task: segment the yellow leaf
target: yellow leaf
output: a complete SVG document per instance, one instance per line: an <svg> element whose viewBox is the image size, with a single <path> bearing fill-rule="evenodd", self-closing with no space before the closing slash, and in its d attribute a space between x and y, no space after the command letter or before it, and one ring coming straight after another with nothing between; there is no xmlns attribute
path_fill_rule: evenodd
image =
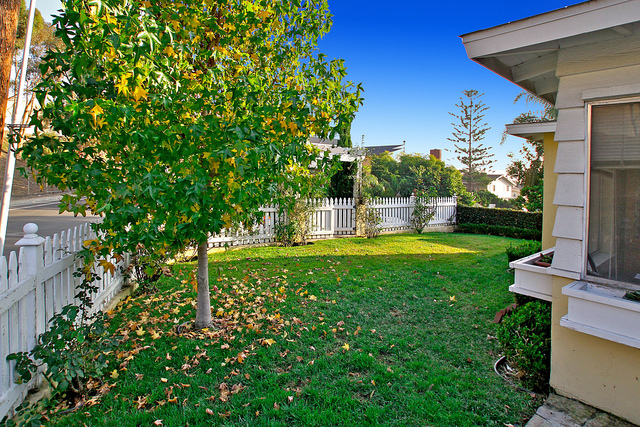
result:
<svg viewBox="0 0 640 427"><path fill-rule="evenodd" d="M129 93L128 82L127 76L122 76L119 83L114 86L118 89L118 94L124 94L125 96Z"/></svg>
<svg viewBox="0 0 640 427"><path fill-rule="evenodd" d="M137 335L140 336L144 335L145 333L144 329L140 327L140 328L137 329L136 332Z"/></svg>
<svg viewBox="0 0 640 427"><path fill-rule="evenodd" d="M91 108L90 113L93 117L94 121L95 124L97 116L103 113L105 111L96 103L92 109Z"/></svg>
<svg viewBox="0 0 640 427"><path fill-rule="evenodd" d="M110 375L111 378L116 379L120 376L119 375L116 369L114 369Z"/></svg>
<svg viewBox="0 0 640 427"><path fill-rule="evenodd" d="M141 99L147 99L147 91L143 88L140 86L136 86L134 90L133 95L135 100L138 101Z"/></svg>
<svg viewBox="0 0 640 427"><path fill-rule="evenodd" d="M115 265L108 261L103 259L99 261L99 266L103 267L104 269L108 271L112 274L115 272Z"/></svg>
<svg viewBox="0 0 640 427"><path fill-rule="evenodd" d="M455 295L454 296L450 296L449 299L451 302L455 302L457 301Z"/></svg>
<svg viewBox="0 0 640 427"><path fill-rule="evenodd" d="M224 314L224 309L222 308L218 308L217 313L216 311L216 316L218 317L222 317Z"/></svg>
<svg viewBox="0 0 640 427"><path fill-rule="evenodd" d="M350 347L348 343L345 343L341 348L345 350L345 351L349 351L350 349Z"/></svg>
<svg viewBox="0 0 640 427"><path fill-rule="evenodd" d="M163 51L166 55L171 56L173 56L175 53L174 49L170 46L167 46Z"/></svg>
<svg viewBox="0 0 640 427"><path fill-rule="evenodd" d="M265 339L264 341L263 339L262 345L269 346L273 345L275 342L275 340L273 339Z"/></svg>

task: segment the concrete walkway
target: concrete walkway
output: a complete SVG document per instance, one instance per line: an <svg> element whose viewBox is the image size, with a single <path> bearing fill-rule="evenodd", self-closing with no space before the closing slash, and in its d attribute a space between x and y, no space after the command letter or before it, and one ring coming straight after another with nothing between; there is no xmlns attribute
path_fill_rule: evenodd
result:
<svg viewBox="0 0 640 427"><path fill-rule="evenodd" d="M577 401L553 394L551 394L526 425L526 427L638 427L619 418Z"/></svg>

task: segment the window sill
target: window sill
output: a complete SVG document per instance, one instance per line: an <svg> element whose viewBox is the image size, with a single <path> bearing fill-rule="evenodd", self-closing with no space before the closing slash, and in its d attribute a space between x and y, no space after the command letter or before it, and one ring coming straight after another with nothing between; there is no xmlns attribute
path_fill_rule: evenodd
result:
<svg viewBox="0 0 640 427"><path fill-rule="evenodd" d="M540 257L540 252L527 257L511 262L509 266L515 270L515 283L509 287L510 291L516 293L548 301L552 300L552 271L551 267L543 267L532 264L534 261ZM547 254L554 252L555 248L551 248L541 252Z"/></svg>
<svg viewBox="0 0 640 427"><path fill-rule="evenodd" d="M640 348L640 303L623 299L625 290L617 289L583 281L576 281L562 288L562 293L568 297L568 312L560 321L560 325L573 330L636 348Z"/></svg>

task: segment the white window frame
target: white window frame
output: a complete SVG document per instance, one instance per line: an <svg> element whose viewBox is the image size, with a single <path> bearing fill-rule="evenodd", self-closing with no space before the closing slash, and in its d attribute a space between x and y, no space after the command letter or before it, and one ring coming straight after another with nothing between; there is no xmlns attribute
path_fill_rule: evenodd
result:
<svg viewBox="0 0 640 427"><path fill-rule="evenodd" d="M589 222L590 203L591 173L591 154L592 132L592 106L624 104L640 102L640 96L628 96L626 97L614 98L586 101L585 106L586 139L585 150L585 185L584 192L585 196L584 217L584 224L582 246L583 255L582 262L581 280L587 282L599 284L621 289L640 290L640 285L592 276L587 274L588 264Z"/></svg>

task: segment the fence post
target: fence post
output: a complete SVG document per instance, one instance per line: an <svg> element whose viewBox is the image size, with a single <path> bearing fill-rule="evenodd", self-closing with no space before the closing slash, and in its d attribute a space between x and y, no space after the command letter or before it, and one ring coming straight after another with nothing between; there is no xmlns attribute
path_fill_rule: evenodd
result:
<svg viewBox="0 0 640 427"><path fill-rule="evenodd" d="M19 280L22 281L28 277L33 276L35 279L35 325L36 337L45 332L47 319L45 317L44 289L42 285L41 274L44 262L43 253L43 243L45 239L37 235L38 227L35 223L28 223L23 227L24 237L15 244L23 249L19 261Z"/></svg>

